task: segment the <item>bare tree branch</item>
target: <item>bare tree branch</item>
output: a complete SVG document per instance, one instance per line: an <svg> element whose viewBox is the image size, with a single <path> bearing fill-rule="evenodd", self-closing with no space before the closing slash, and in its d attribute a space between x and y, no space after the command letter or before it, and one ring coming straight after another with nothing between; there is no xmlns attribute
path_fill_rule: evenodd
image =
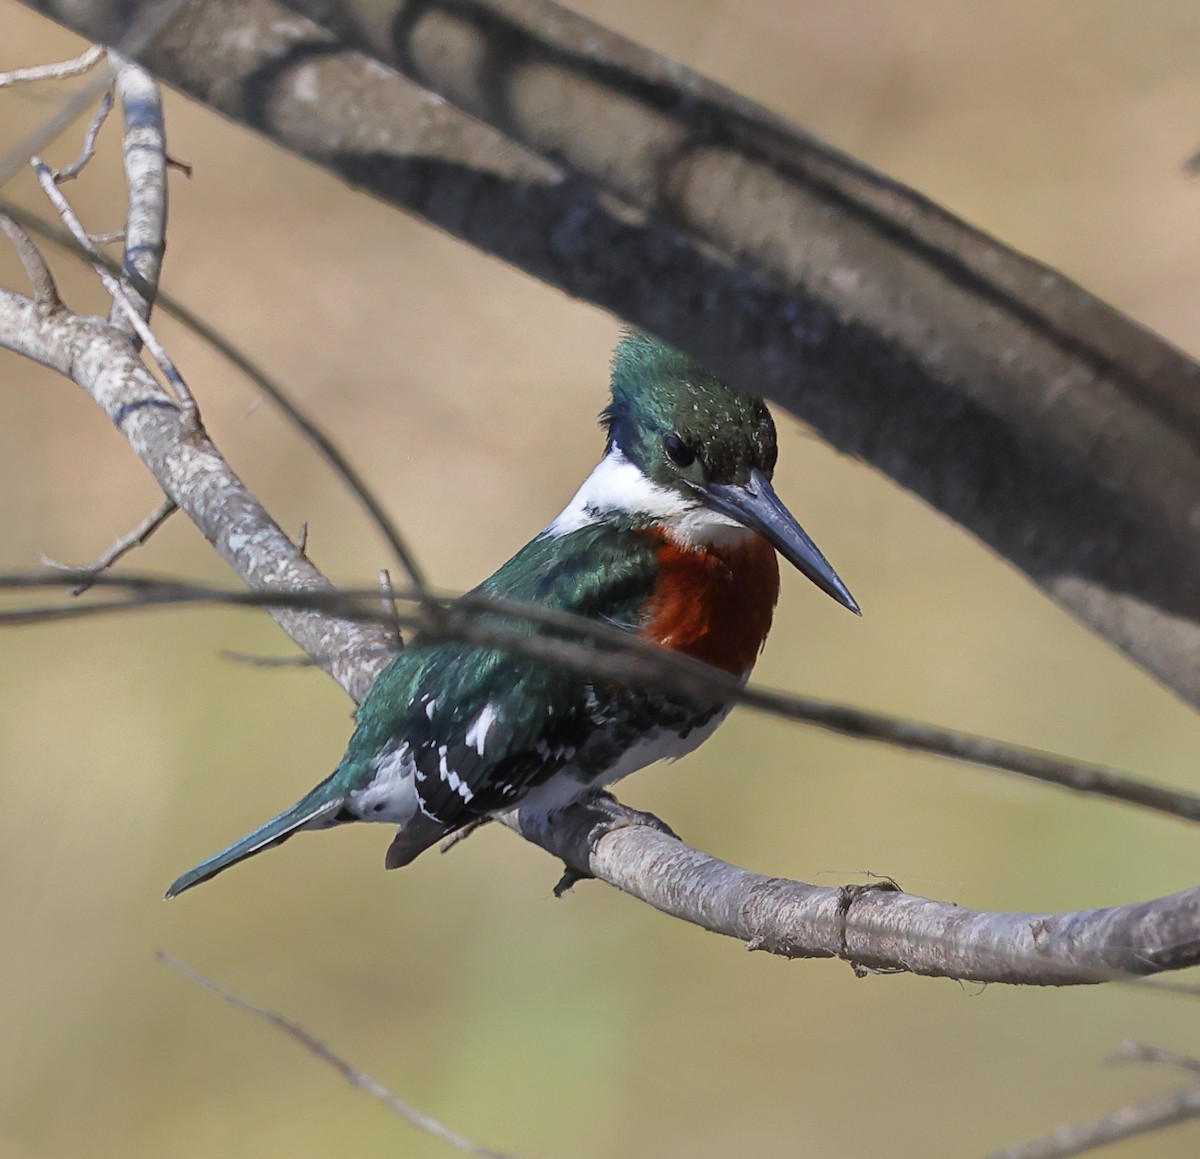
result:
<svg viewBox="0 0 1200 1159"><path fill-rule="evenodd" d="M1200 1074L1200 1059L1174 1052L1152 1045L1126 1040L1106 1061L1113 1064L1139 1063L1143 1062L1174 1067Z"/></svg>
<svg viewBox="0 0 1200 1159"><path fill-rule="evenodd" d="M403 647L396 601L397 599L388 569L380 569L381 605L385 621L394 624L394 643L398 651Z"/></svg>
<svg viewBox="0 0 1200 1159"><path fill-rule="evenodd" d="M110 53L110 65L114 73L124 121L123 154L129 201L124 238L123 266L128 276L125 280L126 291L139 319L148 323L158 285L165 245L168 197L166 147L161 97L158 86L142 68L130 64L115 53ZM133 316L126 317L115 301L109 320L134 336L137 332Z"/></svg>
<svg viewBox="0 0 1200 1159"><path fill-rule="evenodd" d="M1195 704L1200 697L1200 532L1190 516L1200 504L1200 367L1059 275L987 238L902 186L868 169L729 92L544 0L481 0L391 7L395 18L359 19L355 5L323 0L319 14L335 31L291 13L274 0L193 0L145 61L162 76L211 106L486 250L683 346L730 380L778 401L815 426L835 446L877 465L1006 555L1060 602ZM109 0L26 0L89 36L112 40L142 8ZM383 71L357 48L410 72L421 84ZM422 84L471 109L469 115Z"/></svg>
<svg viewBox="0 0 1200 1159"><path fill-rule="evenodd" d="M0 73L0 89L23 83L65 79L83 74L90 70L101 60L104 50L99 46L91 46L76 57L66 61L45 65L22 68Z"/></svg>
<svg viewBox="0 0 1200 1159"><path fill-rule="evenodd" d="M122 283L108 272L107 265L65 197L58 188L53 171L36 155L31 163L43 189L79 245L92 257L94 268L113 300L113 316L123 315L129 331L131 343L136 347L144 343L151 353L179 402L181 416L188 427L199 425L199 416L194 397L175 364L148 326L149 303L139 295L135 301Z"/></svg>
<svg viewBox="0 0 1200 1159"><path fill-rule="evenodd" d="M1111 1115L1080 1124L1061 1127L1050 1135L992 1153L985 1159L1065 1159L1141 1135L1148 1134L1200 1117L1200 1085L1182 1089L1171 1095L1160 1096L1126 1106Z"/></svg>
<svg viewBox="0 0 1200 1159"><path fill-rule="evenodd" d="M318 1059L338 1072L350 1086L365 1092L412 1125L459 1150L482 1159L507 1159L503 1154L479 1146L418 1109L334 1052L307 1029L278 1013L250 1001L220 985L169 953L159 950L156 956L158 960L191 981L212 992L232 1007L250 1014L272 1025L297 1042Z"/></svg>
<svg viewBox="0 0 1200 1159"><path fill-rule="evenodd" d="M73 572L84 571L87 577L70 589L72 596L78 597L94 586L99 575L106 571L132 550L145 544L154 533L178 508L174 501L167 498L148 517L132 531L118 540L93 564L85 568L76 568L43 556L43 562L48 566Z"/></svg>
<svg viewBox="0 0 1200 1159"><path fill-rule="evenodd" d="M37 305L50 313L60 308L61 301L53 275L40 250L21 226L12 218L0 212L0 229L10 240L34 289Z"/></svg>
<svg viewBox="0 0 1200 1159"><path fill-rule="evenodd" d="M33 156L42 152L112 84L111 73L106 69L104 74L90 82L65 100L57 112L26 139L0 158L0 187L4 186L17 172L21 171ZM125 12L120 16L121 32L108 40L111 46L135 58L143 52L179 13L186 0L142 0L136 12Z"/></svg>
<svg viewBox="0 0 1200 1159"><path fill-rule="evenodd" d="M114 106L114 99L111 87L102 94L100 103L85 133L84 141L77 157L70 165L54 173L55 183L59 185L77 179L94 156L99 134Z"/></svg>

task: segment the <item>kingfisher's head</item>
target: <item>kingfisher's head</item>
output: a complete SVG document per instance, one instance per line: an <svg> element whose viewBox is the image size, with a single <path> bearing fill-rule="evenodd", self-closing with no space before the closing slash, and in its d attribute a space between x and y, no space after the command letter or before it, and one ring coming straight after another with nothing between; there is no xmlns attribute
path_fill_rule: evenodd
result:
<svg viewBox="0 0 1200 1159"><path fill-rule="evenodd" d="M612 400L601 416L608 433L606 456L550 530L562 532L605 516L657 528L682 545L699 548L734 541L752 532L764 536L785 559L841 604L857 613L858 605L826 559L776 495L770 484L777 456L775 425L764 402L727 386L685 354L648 335L630 331L619 343L613 357Z"/></svg>

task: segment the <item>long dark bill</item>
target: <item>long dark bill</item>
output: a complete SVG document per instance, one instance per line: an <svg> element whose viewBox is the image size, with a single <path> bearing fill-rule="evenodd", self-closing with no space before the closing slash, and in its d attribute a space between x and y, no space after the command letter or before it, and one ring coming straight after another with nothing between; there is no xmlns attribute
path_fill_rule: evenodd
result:
<svg viewBox="0 0 1200 1159"><path fill-rule="evenodd" d="M746 527L764 536L786 560L836 601L856 614L861 614L859 606L841 579L812 540L783 504L762 472L755 468L746 484L708 484L700 489L706 504L713 509L734 519Z"/></svg>

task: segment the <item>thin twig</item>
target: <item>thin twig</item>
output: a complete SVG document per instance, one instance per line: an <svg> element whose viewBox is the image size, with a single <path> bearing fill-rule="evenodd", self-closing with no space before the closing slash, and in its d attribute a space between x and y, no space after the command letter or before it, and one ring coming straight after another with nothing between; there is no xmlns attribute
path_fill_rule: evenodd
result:
<svg viewBox="0 0 1200 1159"><path fill-rule="evenodd" d="M94 586L99 576L132 550L145 544L154 533L179 507L168 497L148 517L132 531L115 542L94 564L82 569L61 563L42 555L42 562L48 566L61 570L86 573L88 578L70 590L71 596L78 597Z"/></svg>
<svg viewBox="0 0 1200 1159"><path fill-rule="evenodd" d="M379 577L382 600L382 606L385 622L394 625L394 642L398 650L403 647L403 640L400 632L396 602L396 594L392 585L390 574L387 569L380 569Z"/></svg>
<svg viewBox="0 0 1200 1159"><path fill-rule="evenodd" d="M1063 1126L1050 1135L991 1153L985 1159L1064 1159L1200 1117L1200 1085L1182 1089L1170 1095L1156 1097L1123 1107L1115 1113L1080 1124Z"/></svg>
<svg viewBox="0 0 1200 1159"><path fill-rule="evenodd" d="M221 658L254 667L278 669L285 668L310 668L316 666L316 661L311 657L305 654L283 657L265 656L241 652L234 650L223 649L218 654Z"/></svg>
<svg viewBox="0 0 1200 1159"><path fill-rule="evenodd" d="M48 310L58 309L62 304L52 273L43 255L26 231L8 215L0 213L0 229L10 240L33 287L38 304Z"/></svg>
<svg viewBox="0 0 1200 1159"><path fill-rule="evenodd" d="M40 157L35 156L31 162L42 188L79 244L92 258L94 267L109 294L126 315L133 330L145 345L158 365L180 404L185 427L195 424L198 418L198 409L190 390L171 358L143 318L141 307L131 300L120 281L109 272L104 257L94 245L68 201L55 184L53 172Z"/></svg>
<svg viewBox="0 0 1200 1159"><path fill-rule="evenodd" d="M1117 1050L1104 1061L1110 1064L1119 1065L1142 1062L1169 1066L1186 1070L1193 1073L1200 1073L1200 1059L1155 1046L1126 1039Z"/></svg>
<svg viewBox="0 0 1200 1159"><path fill-rule="evenodd" d="M148 323L157 293L165 247L168 198L165 129L160 88L147 72L114 52L109 52L109 63L115 75L115 87L120 99L124 124L122 151L128 197L123 258L124 284L141 320ZM134 336L138 333L131 321L125 321L115 302L109 321Z"/></svg>
<svg viewBox="0 0 1200 1159"><path fill-rule="evenodd" d="M106 71L66 99L57 113L0 159L0 188L22 170L32 157L42 152L112 84L111 70ZM182 7L184 0L161 0L156 4L141 7L130 17L126 16L127 26L113 45L114 49L133 58L140 55L166 27Z"/></svg>
<svg viewBox="0 0 1200 1159"><path fill-rule="evenodd" d="M94 78L64 101L58 112L0 159L0 188L23 169L31 157L41 153L111 86L111 76L106 69L103 75Z"/></svg>
<svg viewBox="0 0 1200 1159"><path fill-rule="evenodd" d="M93 45L77 56L69 60L50 64L18 69L0 73L0 89L22 83L64 79L74 77L89 71L101 60L104 50L101 46Z"/></svg>
<svg viewBox="0 0 1200 1159"><path fill-rule="evenodd" d="M55 173L55 182L60 185L77 178L94 156L98 136L114 106L114 100L111 87L104 92L99 106L86 132L80 153L74 162L65 168Z"/></svg>
<svg viewBox="0 0 1200 1159"><path fill-rule="evenodd" d="M229 1005L269 1023L300 1044L314 1056L334 1069L352 1086L370 1095L413 1126L466 1153L484 1159L507 1159L501 1153L479 1146L418 1109L332 1051L328 1046L303 1027L278 1013L245 999L197 971L186 963L161 949L156 955L159 961L198 985L214 993Z"/></svg>
<svg viewBox="0 0 1200 1159"><path fill-rule="evenodd" d="M714 668L642 640L615 627L567 613L517 601L475 594L455 599L443 597L440 616L432 622L412 590L393 593L419 606L412 613L382 612L365 591L231 591L145 574L96 578L129 594L108 603L40 606L0 612L0 626L32 624L168 604L220 604L317 610L351 620L419 630L427 640L444 639L500 648L578 672L704 699L730 701L851 737L876 741L1016 774L1087 794L1135 805L1189 821L1200 821L1200 796L1144 781L1113 769L925 723L741 683ZM0 573L0 590L52 588L67 582L63 577L38 573ZM572 633L574 639L517 631L503 620L528 621Z"/></svg>

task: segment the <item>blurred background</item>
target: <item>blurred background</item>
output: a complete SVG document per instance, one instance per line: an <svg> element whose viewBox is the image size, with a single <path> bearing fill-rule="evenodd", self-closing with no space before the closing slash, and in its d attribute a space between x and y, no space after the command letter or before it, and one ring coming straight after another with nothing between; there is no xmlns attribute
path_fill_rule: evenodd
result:
<svg viewBox="0 0 1200 1159"><path fill-rule="evenodd" d="M1200 1004L1114 985L1061 991L970 986L905 976L856 979L843 963L776 960L673 921L594 882L555 902L556 864L503 830L395 874L382 872L387 830L373 825L302 837L167 905L161 893L175 875L289 804L335 764L350 729L348 700L319 672L240 667L221 650L284 655L288 643L260 613L170 612L2 633L0 651L0 1159L63 1156L448 1156L454 1152L400 1123L289 1042L154 961L160 947L306 1026L369 1073L465 1134L524 1159L760 1155L826 1158L976 1155L1178 1085L1176 1074L1102 1065L1123 1037L1200 1053ZM554 516L600 454L599 412L618 322L365 197L217 117L169 94L168 139L195 176L174 175L165 286L263 364L349 451L405 529L435 583L471 586ZM938 0L585 0L579 10L738 89L1068 275L1182 347L1200 354L1200 185L1180 168L1200 143L1200 8L1180 0L1000 0L987 6ZM846 578L866 612L858 622L792 573L757 680L1108 763L1199 791L1197 716L1051 604L1001 560L870 468L839 457L783 414L777 488ZM1200 835L1182 824L982 771L842 739L740 710L696 756L626 781L622 798L663 815L690 843L744 866L830 885L886 872L912 891L978 908L1053 911L1142 900L1196 884ZM93 560L159 502L148 476L88 398L48 373L0 352L0 570ZM286 529L309 525L309 554L340 583L371 584L387 553L332 474L232 369L163 316L157 326L190 381L217 443ZM79 42L10 0L0 0L0 70L68 57ZM223 583L230 577L193 529L177 517L128 565ZM70 193L92 230L117 229L123 215L115 136L106 131L99 159ZM0 92L0 151L41 122L63 94L52 86ZM1198 1153L1200 1125L1106 1151L1161 1159ZM57 254L54 265L75 308L104 310L100 287ZM0 246L0 282L21 287L19 268ZM51 155L62 164L78 150L79 126ZM27 175L11 194L45 210Z"/></svg>

